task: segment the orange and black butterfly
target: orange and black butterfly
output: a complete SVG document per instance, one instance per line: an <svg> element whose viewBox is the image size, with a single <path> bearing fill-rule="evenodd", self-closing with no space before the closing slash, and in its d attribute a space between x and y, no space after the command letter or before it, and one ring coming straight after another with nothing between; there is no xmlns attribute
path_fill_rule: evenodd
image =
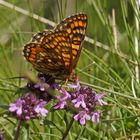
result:
<svg viewBox="0 0 140 140"><path fill-rule="evenodd" d="M41 72L48 75L48 74L57 79L59 79L63 80L69 78L75 68L79 58L82 47L82 42L84 39L87 26L87 15L82 13L70 16L62 21L52 30L40 32L34 35L30 42L24 46L24 50L23 50L25 58L32 64L34 68L40 72Z"/></svg>

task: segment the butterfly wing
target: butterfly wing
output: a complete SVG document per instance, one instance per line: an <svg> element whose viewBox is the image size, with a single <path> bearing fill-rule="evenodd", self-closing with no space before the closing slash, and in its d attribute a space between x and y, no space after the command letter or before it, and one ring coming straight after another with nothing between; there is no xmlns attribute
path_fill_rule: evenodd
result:
<svg viewBox="0 0 140 140"><path fill-rule="evenodd" d="M78 14L70 16L62 21L56 26L55 30L66 30L70 37L71 43L72 44L71 47L72 51L71 55L72 59L71 69L74 69L78 61L82 47L82 42L84 39L87 26L87 15L82 13L81 13L79 14Z"/></svg>
<svg viewBox="0 0 140 140"><path fill-rule="evenodd" d="M64 78L68 76L70 74L70 70L71 56L70 57L71 51L71 45L69 35L65 30L61 30L63 31L45 31L38 33L32 38L31 42L25 45L24 48L24 55L27 60L28 61L39 71L43 73L49 74L53 76L58 78L63 76Z"/></svg>
<svg viewBox="0 0 140 140"><path fill-rule="evenodd" d="M38 33L34 35L30 42L24 46L24 50L23 50L25 58L39 71L43 73L49 74L55 78L64 79L68 78L72 72L72 71L75 67L78 61L82 47L82 42L84 39L85 33L87 26L87 16L84 14L77 14L69 17L59 23L54 30L50 31L45 31Z"/></svg>

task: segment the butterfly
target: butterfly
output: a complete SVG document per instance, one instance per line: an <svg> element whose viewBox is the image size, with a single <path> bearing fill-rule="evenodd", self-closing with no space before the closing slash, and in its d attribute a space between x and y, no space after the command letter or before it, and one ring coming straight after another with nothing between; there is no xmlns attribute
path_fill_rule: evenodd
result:
<svg viewBox="0 0 140 140"><path fill-rule="evenodd" d="M57 79L59 79L63 80L69 78L76 66L77 62L78 62L82 47L82 43L84 39L86 30L87 28L87 15L83 13L79 13L68 17L60 22L53 30L45 30L34 35L30 41L30 42L25 45L23 51L25 59L30 62L36 70L40 72L48 75L48 74Z"/></svg>

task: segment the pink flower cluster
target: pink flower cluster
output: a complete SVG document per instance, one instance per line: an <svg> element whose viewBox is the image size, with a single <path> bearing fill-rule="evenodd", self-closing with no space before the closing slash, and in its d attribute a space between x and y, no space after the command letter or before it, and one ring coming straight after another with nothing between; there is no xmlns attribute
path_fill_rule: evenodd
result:
<svg viewBox="0 0 140 140"><path fill-rule="evenodd" d="M26 93L22 98L18 99L15 103L11 103L9 109L9 111L14 113L17 117L18 119L23 120L28 120L32 118L37 118L35 117L41 116L45 117L48 113L48 110L45 109L45 106L51 102L52 100L57 99L57 103L53 106L55 110L58 110L67 108L74 109L76 113L74 113L74 119L80 123L81 125L85 125L86 121L90 120L98 124L101 113L101 111L98 111L98 106L102 106L107 104L107 103L103 101L104 95L106 94L98 94L91 88L87 86L81 86L79 81L78 80L76 84L68 84L68 88L64 89L59 86L55 81L54 79L48 80L48 76L41 74L38 75L39 81L38 83L28 82L27 87L34 95ZM54 94L50 95L47 90L50 88L54 90L55 88L60 94L60 96L55 96ZM35 95L40 95L36 97Z"/></svg>
<svg viewBox="0 0 140 140"><path fill-rule="evenodd" d="M75 108L77 110L77 114L74 115L74 119L78 121L79 121L80 124L83 125L85 124L87 120L92 120L92 121L97 123L99 122L99 118L101 114L101 111L95 111L97 110L97 106L102 106L108 104L101 99L103 99L105 94L98 94L93 90L89 87L84 86L86 87L81 86L79 81L78 80L76 85L74 85L68 84L69 88L73 88L75 90L71 92L71 91L69 92L65 90L59 89L58 91L62 94L61 96L57 96L57 98L59 101L55 106L54 108L57 109L65 109L63 108L68 107L69 104L72 104Z"/></svg>
<svg viewBox="0 0 140 140"><path fill-rule="evenodd" d="M44 101L41 99L39 99L32 95L29 94L19 99L14 103L11 103L9 107L9 111L14 113L20 121L21 120L28 120L32 118L37 118L35 117L41 116L45 117L47 114L48 112L49 111L44 108L46 104L46 101Z"/></svg>

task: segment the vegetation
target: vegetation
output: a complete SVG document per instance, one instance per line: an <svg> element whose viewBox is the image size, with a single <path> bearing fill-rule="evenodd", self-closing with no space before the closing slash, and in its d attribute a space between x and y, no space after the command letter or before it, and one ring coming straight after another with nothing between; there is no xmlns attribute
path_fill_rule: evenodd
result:
<svg viewBox="0 0 140 140"><path fill-rule="evenodd" d="M26 75L34 76L37 71L33 69L32 65L27 62L22 55L23 47L31 38L36 32L46 29L53 29L57 23L68 16L76 13L83 12L88 15L88 26L84 43L80 58L76 68L76 72L80 78L81 84L89 86L98 92L104 92L106 95L104 100L108 103L107 105L102 107L103 111L99 123L87 122L86 125L82 126L75 121L72 126L66 139L72 140L76 139L87 140L99 139L108 140L140 139L140 121L139 117L140 109L140 54L139 56L140 46L140 0L119 0L115 1L107 0L45 0L36 1L30 0L8 0L6 1L0 0L0 67L0 115L0 134L4 135L5 139L11 140L14 139L15 132L18 125L18 120L11 115L8 110L9 104L15 101L24 94L22 88L27 84L27 80L20 78ZM45 120L39 119L35 119L28 121L24 124L22 126L21 134L19 138L21 140L29 139L42 140L57 140L61 139L72 117L70 112L59 110L48 114Z"/></svg>

